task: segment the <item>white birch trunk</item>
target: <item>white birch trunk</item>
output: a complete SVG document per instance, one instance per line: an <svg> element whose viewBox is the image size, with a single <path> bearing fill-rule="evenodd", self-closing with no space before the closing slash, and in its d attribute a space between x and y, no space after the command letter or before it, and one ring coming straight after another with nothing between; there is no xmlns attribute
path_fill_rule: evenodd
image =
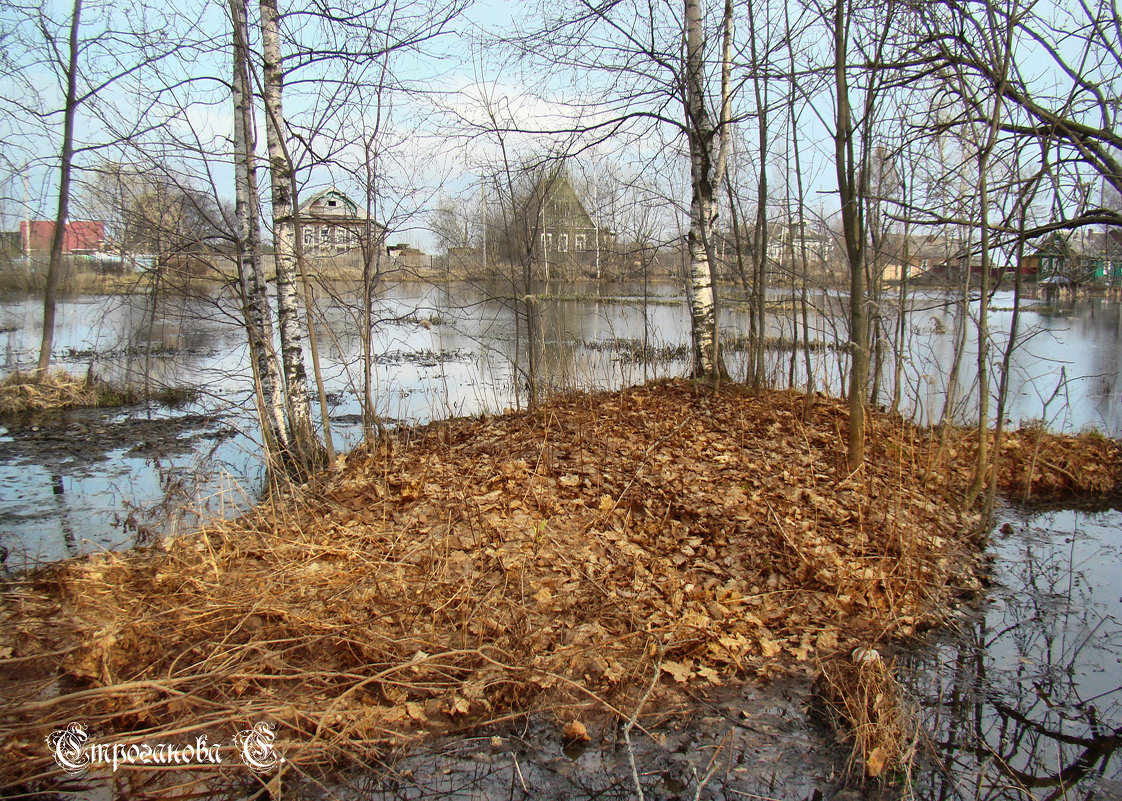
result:
<svg viewBox="0 0 1122 801"><path fill-rule="evenodd" d="M256 174L255 142L247 33L246 0L230 0L234 45L232 96L234 108L234 145L236 208L238 228L238 266L243 295L244 311L266 458L271 467L276 465L289 446L284 401L273 343L273 328L266 282L262 266Z"/></svg>
<svg viewBox="0 0 1122 801"><path fill-rule="evenodd" d="M283 83L278 14L276 0L260 0L263 65L263 94L266 116L266 135L269 151L278 311L282 360L290 425L290 435L296 458L310 471L319 463L321 447L311 421L308 384L303 355L307 332L300 311L296 283L297 265L294 225L295 208L292 193L292 166L286 150L282 97Z"/></svg>
<svg viewBox="0 0 1122 801"><path fill-rule="evenodd" d="M704 61L705 42L700 0L685 0L686 61L685 66L686 82L685 110L691 161L691 184L690 225L687 240L690 266L688 282L693 360L692 376L701 379L719 379L723 372L718 343L716 298L711 246L716 222L716 193L719 187L726 159L727 130L721 132L722 147L714 159L715 131L706 108ZM728 109L728 71L723 63L721 115L724 119ZM726 43L721 57L726 60L729 49L727 42L731 26L731 3L726 3L725 12Z"/></svg>

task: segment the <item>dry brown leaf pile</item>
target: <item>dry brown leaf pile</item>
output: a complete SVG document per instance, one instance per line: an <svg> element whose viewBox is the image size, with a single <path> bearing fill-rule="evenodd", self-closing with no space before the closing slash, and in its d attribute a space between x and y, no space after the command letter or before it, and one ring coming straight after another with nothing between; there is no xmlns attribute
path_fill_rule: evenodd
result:
<svg viewBox="0 0 1122 801"><path fill-rule="evenodd" d="M1050 433L1038 426L1031 426L1003 434L997 484L1015 500L1029 499L1046 500L1070 497L1108 497L1118 495L1122 453L1117 442L1092 431L1070 436ZM953 456L960 466L971 464L977 451L976 432L963 436L961 450Z"/></svg>
<svg viewBox="0 0 1122 801"><path fill-rule="evenodd" d="M266 719L280 724L280 748L295 766L323 766L411 738L553 705L560 718L585 703L625 717L658 663L665 683L717 683L744 673L763 673L940 621L953 597L978 588L976 553L962 534L974 518L957 514L941 493L961 490L957 463L943 472L924 468L934 448L927 432L885 415L870 415L870 457L862 474L845 475L843 405L820 399L804 424L800 395L711 390L677 382L616 392L555 398L532 413L433 424L371 452L351 454L344 469L301 499L260 508L248 517L169 542L166 549L110 554L62 563L9 586L0 603L0 696L0 765L8 783L54 770L42 740L53 729L78 720L102 737L216 729Z"/></svg>

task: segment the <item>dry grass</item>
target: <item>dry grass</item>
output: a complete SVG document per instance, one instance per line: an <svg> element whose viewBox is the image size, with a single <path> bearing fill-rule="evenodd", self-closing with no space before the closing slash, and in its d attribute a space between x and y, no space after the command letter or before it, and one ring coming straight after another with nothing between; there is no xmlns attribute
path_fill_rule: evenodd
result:
<svg viewBox="0 0 1122 801"><path fill-rule="evenodd" d="M820 400L804 422L802 395L711 390L677 382L616 392L554 398L533 413L436 423L347 458L346 468L291 499L277 499L242 518L171 541L162 549L107 554L60 563L10 585L0 600L0 787L45 786L59 774L42 744L49 731L80 720L99 738L123 740L190 732L220 736L261 720L277 723L290 770L321 771L348 760L364 763L386 747L542 709L571 721L584 705L626 721L657 660L661 677L654 698L687 683L717 684L745 676L766 675L942 621L955 599L979 588L977 553L967 534L976 520L955 510L963 467L929 468L936 444L929 432L880 414L869 416L870 458L857 476L845 472L843 404Z"/></svg>
<svg viewBox="0 0 1122 801"><path fill-rule="evenodd" d="M907 787L910 783L912 761L915 756L919 730L916 714L894 675L893 665L886 662L874 648L859 648L849 655L821 662L817 685L818 693L825 703L841 741L853 743L849 767L851 771L859 766L866 778L898 778Z"/></svg>
<svg viewBox="0 0 1122 801"><path fill-rule="evenodd" d="M195 388L173 386L151 387L146 394L130 388L116 386L88 375L83 380L61 370L51 371L43 380L35 380L31 374L13 373L0 382L0 418L34 412L80 408L108 408L138 404L146 399L154 403L169 406L178 406L193 401L199 393Z"/></svg>
<svg viewBox="0 0 1122 801"><path fill-rule="evenodd" d="M26 412L99 405L104 392L96 382L74 377L62 370L55 370L37 381L32 374L12 373L0 383L0 415L8 415Z"/></svg>
<svg viewBox="0 0 1122 801"><path fill-rule="evenodd" d="M1122 488L1122 450L1118 442L1092 431L1071 435L1049 433L1038 425L1028 425L1017 430L1006 432L1003 437L997 479L999 488L1016 500L1051 500L1118 497ZM947 453L948 461L944 468L956 483L966 483L977 451L977 430L955 429L949 435L952 444Z"/></svg>

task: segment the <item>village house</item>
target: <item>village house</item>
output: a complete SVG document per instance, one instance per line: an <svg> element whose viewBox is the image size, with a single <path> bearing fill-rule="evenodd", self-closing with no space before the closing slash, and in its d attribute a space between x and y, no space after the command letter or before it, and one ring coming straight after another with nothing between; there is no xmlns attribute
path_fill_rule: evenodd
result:
<svg viewBox="0 0 1122 801"><path fill-rule="evenodd" d="M367 236L367 217L354 201L335 187L329 187L313 195L299 206L299 220L304 254L308 257L321 257L336 256L360 250L363 238ZM381 229L373 224L374 236L381 239Z"/></svg>
<svg viewBox="0 0 1122 801"><path fill-rule="evenodd" d="M100 221L70 221L65 224L63 235L62 254L66 256L73 255L87 255L103 251L105 246L105 223ZM21 251L26 254L42 254L50 251L55 229L55 221L20 221L19 228L19 242Z"/></svg>
<svg viewBox="0 0 1122 801"><path fill-rule="evenodd" d="M927 274L936 275L959 271L963 263L957 256L959 245L936 234L908 234L891 233L887 235L881 243L881 251L872 255L881 270L881 278L891 282L898 282L908 278L920 278Z"/></svg>
<svg viewBox="0 0 1122 801"><path fill-rule="evenodd" d="M774 263L787 263L793 253L796 260L801 260L804 252L809 263L827 263L835 250L833 238L829 232L818 230L812 225L802 226L780 222L768 224L767 258Z"/></svg>
<svg viewBox="0 0 1122 801"><path fill-rule="evenodd" d="M1098 238L1091 238L1083 248L1077 248L1058 233L1051 236L1032 252L1023 258L1021 264L1023 273L1033 276L1039 283L1057 283L1067 285L1095 284L1101 286L1116 286L1122 283L1122 249L1110 234L1105 234Z"/></svg>
<svg viewBox="0 0 1122 801"><path fill-rule="evenodd" d="M614 242L613 233L600 228L589 213L564 172L558 172L540 182L534 192L532 206L538 213L538 246L534 257L546 277L576 274L591 278L597 276Z"/></svg>

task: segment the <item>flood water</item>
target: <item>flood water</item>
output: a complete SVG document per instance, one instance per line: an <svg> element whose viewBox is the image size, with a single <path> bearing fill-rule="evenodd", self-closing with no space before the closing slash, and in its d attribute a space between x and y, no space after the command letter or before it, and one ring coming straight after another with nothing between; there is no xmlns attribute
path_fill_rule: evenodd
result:
<svg viewBox="0 0 1122 801"><path fill-rule="evenodd" d="M179 410L150 408L27 418L0 432L0 538L13 553L11 565L36 563L86 551L132 544L138 536L196 526L199 516L227 514L253 501L261 476L250 368L235 304L229 297L77 297L60 303L55 344L56 364L80 375L90 370L109 380L200 388L200 400ZM375 404L389 422L416 423L452 416L498 411L526 403L525 378L511 367L527 345L509 303L487 287L395 284L381 292L375 311ZM636 288L623 286L602 301L573 287L554 288L583 299L540 301L539 384L545 390L612 388L687 372L688 312L673 301L674 287L660 287L646 304ZM1052 430L1071 431L1092 427L1112 436L1122 435L1122 306L1093 300L1064 310L1026 311L1011 373L1008 416L1012 422L1040 419ZM954 351L955 312L942 294L914 295L909 310L900 410L921 422L940 418ZM334 438L343 451L360 439L361 327L355 297L320 297L317 324ZM33 364L40 335L38 298L0 300L0 373ZM810 340L829 343L844 335L840 299L817 294L810 320ZM789 349L770 352L767 368L772 386L806 385L803 358ZM825 348L813 353L814 384L822 391L840 395L845 355ZM976 403L976 350L968 346L960 364L955 419L970 420ZM1011 293L995 295L990 326L999 332L1009 325ZM748 329L747 311L734 305L721 318L725 335ZM789 314L771 316L771 337L791 339ZM745 375L745 352L730 347L725 354L734 377ZM891 403L893 372L890 357L883 372L881 404Z"/></svg>
<svg viewBox="0 0 1122 801"><path fill-rule="evenodd" d="M924 731L916 796L921 799L1122 799L1122 768L1117 751L1122 742L1122 519L1119 510L1090 513L1068 510L1041 513L1010 509L1003 515L1010 528L994 533L994 584L981 608L965 615L956 630L928 646L902 657L902 677L919 702Z"/></svg>
<svg viewBox="0 0 1122 801"><path fill-rule="evenodd" d="M913 791L922 799L1122 798L1122 778L1114 752L1122 738L1122 516L1118 511L1045 513L1007 509L1011 532L994 534L995 583L981 609L964 614L958 629L901 656L900 667L919 704L925 731ZM248 361L235 305L228 298L136 297L82 297L60 303L55 363L77 374L93 371L109 380L201 388L201 398L181 408L76 411L21 419L0 430L0 542L11 551L8 567L19 567L101 549L124 547L195 526L201 517L229 515L253 502L261 479ZM487 287L400 285L386 287L376 308L376 404L387 421L405 424L524 405L527 393L512 365L526 342L508 303ZM656 737L637 739L636 753L648 798L692 798L715 752L724 760L705 785L700 798L846 798L838 782L845 758L806 706L807 687L794 684L747 691L749 697L715 697L665 722ZM598 732L591 748L569 754L547 730L531 728L477 741L461 739L420 755L403 756L387 777L355 789L366 798L632 798L631 770L613 732ZM618 287L613 298L595 299L568 287L560 290L582 299L540 301L540 384L550 390L610 388L686 373L689 314L665 286L646 304L635 287ZM1039 420L1058 432L1095 428L1111 436L1122 436L1122 306L1092 300L1060 309L1028 308L1022 316L1023 344L1012 359L1009 420ZM920 293L910 303L900 409L922 423L940 417L954 350L955 311L939 293ZM321 298L317 322L335 442L344 450L360 439L361 328L354 298ZM33 364L39 339L38 299L0 299L0 374ZM840 299L818 295L809 322L811 340L844 339ZM767 371L774 386L806 382L802 355L778 347L769 353ZM812 367L817 388L838 395L845 355L829 348L814 351ZM957 420L970 420L976 401L976 349L968 347L960 366ZM991 325L997 332L1008 326L1012 295L999 292L992 301ZM721 318L725 333L747 330L747 312L734 305ZM744 376L744 353L731 348L725 353L734 377ZM770 320L771 337L792 337L787 315ZM880 401L892 402L892 361L885 366Z"/></svg>

